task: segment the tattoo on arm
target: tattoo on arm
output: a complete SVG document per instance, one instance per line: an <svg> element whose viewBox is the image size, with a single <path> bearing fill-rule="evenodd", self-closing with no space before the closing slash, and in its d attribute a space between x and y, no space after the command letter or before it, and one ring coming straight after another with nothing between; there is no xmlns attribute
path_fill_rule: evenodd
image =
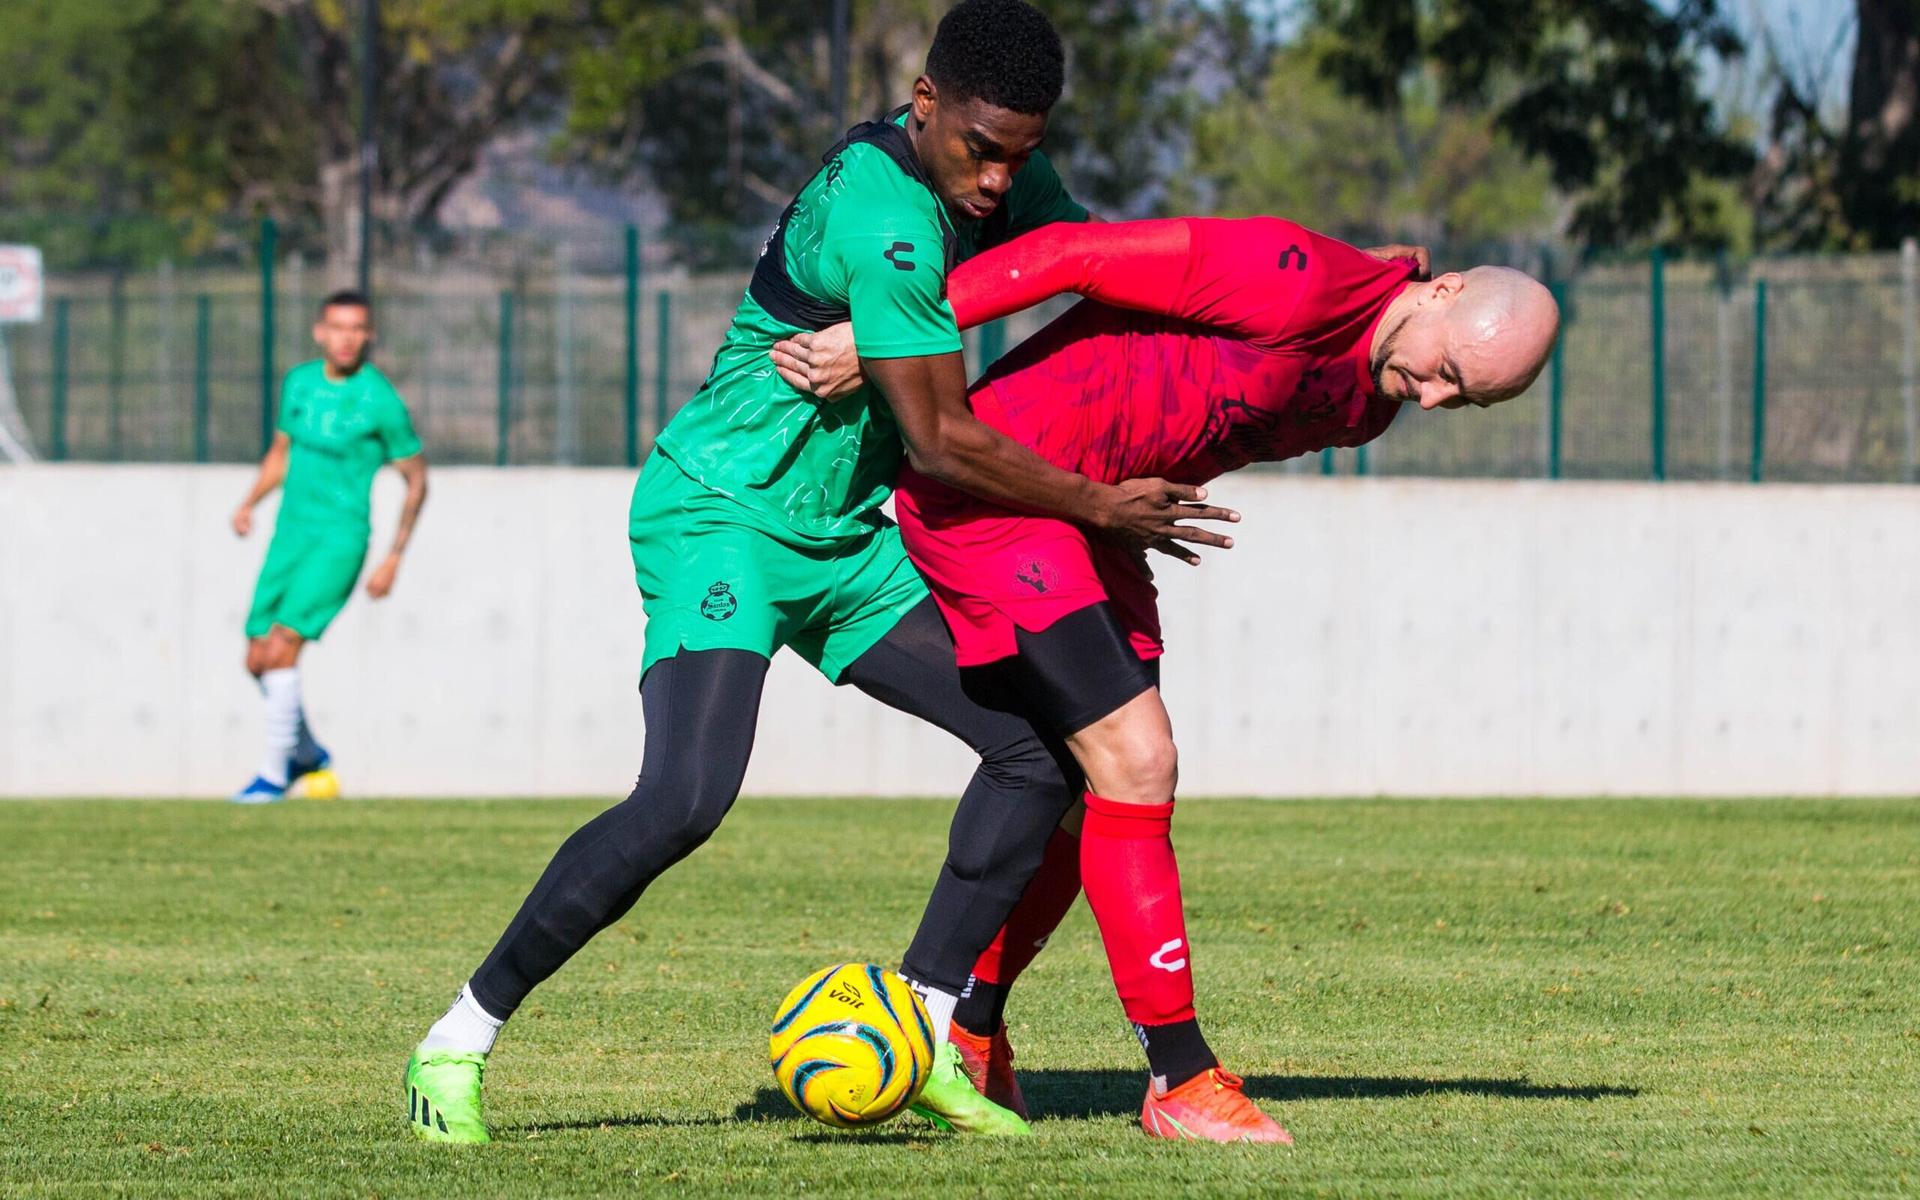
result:
<svg viewBox="0 0 1920 1200"><path fill-rule="evenodd" d="M397 460L394 465L407 482L407 492L390 552L391 556L402 554L409 543L412 533L427 496L427 469L424 455L415 455L405 459Z"/></svg>
<svg viewBox="0 0 1920 1200"><path fill-rule="evenodd" d="M245 507L252 508L282 484L286 476L290 449L290 438L284 433L277 433L261 461L258 473L246 500Z"/></svg>

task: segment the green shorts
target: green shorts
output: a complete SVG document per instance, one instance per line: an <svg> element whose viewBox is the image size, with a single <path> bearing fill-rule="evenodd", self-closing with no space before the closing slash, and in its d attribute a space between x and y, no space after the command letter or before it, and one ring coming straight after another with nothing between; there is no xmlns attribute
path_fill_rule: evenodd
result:
<svg viewBox="0 0 1920 1200"><path fill-rule="evenodd" d="M647 621L642 673L682 650L739 649L768 657L785 645L837 684L847 667L888 633L906 613L928 596L927 587L903 550L898 529L889 522L870 534L826 548L797 547L754 524L754 514L685 474L672 460L656 452L646 462L630 511L630 546Z"/></svg>
<svg viewBox="0 0 1920 1200"><path fill-rule="evenodd" d="M277 525L259 576L244 631L249 638L263 637L276 625L292 630L307 640L318 640L351 595L368 549L367 540L315 534L297 526Z"/></svg>

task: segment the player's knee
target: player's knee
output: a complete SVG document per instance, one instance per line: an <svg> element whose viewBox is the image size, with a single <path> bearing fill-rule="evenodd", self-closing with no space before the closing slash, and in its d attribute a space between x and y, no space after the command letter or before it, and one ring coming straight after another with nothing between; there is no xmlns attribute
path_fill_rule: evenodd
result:
<svg viewBox="0 0 1920 1200"><path fill-rule="evenodd" d="M1112 798L1143 803L1165 802L1175 794L1178 777L1178 751L1171 738L1155 736L1130 740L1118 749L1112 765L1121 795Z"/></svg>
<svg viewBox="0 0 1920 1200"><path fill-rule="evenodd" d="M674 801L665 807L665 815L659 826L660 835L670 855L676 859L697 849L714 835L736 796L737 787L731 788L709 779L691 779L686 781Z"/></svg>
<svg viewBox="0 0 1920 1200"><path fill-rule="evenodd" d="M1002 742L984 747L980 751L980 773L1000 789L1022 790L1036 783L1058 781L1063 773L1038 735L1028 732Z"/></svg>
<svg viewBox="0 0 1920 1200"><path fill-rule="evenodd" d="M288 635L276 630L254 644L259 653L257 670L253 666L253 649L249 653L250 670L257 674L270 670L286 669L297 665L301 641L297 636Z"/></svg>
<svg viewBox="0 0 1920 1200"><path fill-rule="evenodd" d="M581 859L602 861L619 879L640 881L640 887L702 845L716 829L719 821L707 817L689 794L670 791L664 781L642 778L628 798L574 834Z"/></svg>
<svg viewBox="0 0 1920 1200"><path fill-rule="evenodd" d="M950 838L944 871L959 883L986 893L1001 893L1017 898L1025 881L1037 865L1037 861L1022 863L1022 855L1010 854L1002 839L976 830L974 836L957 836Z"/></svg>
<svg viewBox="0 0 1920 1200"><path fill-rule="evenodd" d="M249 674L258 679L269 667L265 644L257 639L249 642L245 657L245 668Z"/></svg>
<svg viewBox="0 0 1920 1200"><path fill-rule="evenodd" d="M698 849L708 841L717 830L719 821L709 820L697 813L692 813L667 824L663 831L663 839L670 859L676 861Z"/></svg>

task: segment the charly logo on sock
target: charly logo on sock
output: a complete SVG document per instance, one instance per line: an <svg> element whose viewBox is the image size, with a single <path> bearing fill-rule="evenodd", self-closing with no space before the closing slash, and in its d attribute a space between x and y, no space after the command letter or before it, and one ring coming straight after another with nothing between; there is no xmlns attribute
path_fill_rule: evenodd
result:
<svg viewBox="0 0 1920 1200"><path fill-rule="evenodd" d="M1177 959L1170 959L1166 957L1181 950L1184 945L1183 939L1177 938L1166 941L1148 960L1150 965L1163 971L1178 972L1186 967L1188 961L1184 956Z"/></svg>
<svg viewBox="0 0 1920 1200"><path fill-rule="evenodd" d="M700 604L701 614L708 619L716 621L724 621L734 615L738 607L737 599L730 591L730 585L725 582L717 582L709 586L707 595Z"/></svg>

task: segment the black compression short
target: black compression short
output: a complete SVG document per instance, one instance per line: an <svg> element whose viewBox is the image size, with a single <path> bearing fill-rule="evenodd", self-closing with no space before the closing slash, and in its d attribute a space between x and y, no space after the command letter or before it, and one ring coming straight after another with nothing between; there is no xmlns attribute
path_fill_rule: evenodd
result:
<svg viewBox="0 0 1920 1200"><path fill-rule="evenodd" d="M1029 714L1046 732L1068 737L1111 714L1159 682L1158 659L1142 660L1133 648L1107 601L1103 601L1064 616L1042 632L1017 631L1018 654L995 662L961 669L968 695L991 707L1006 707Z"/></svg>

